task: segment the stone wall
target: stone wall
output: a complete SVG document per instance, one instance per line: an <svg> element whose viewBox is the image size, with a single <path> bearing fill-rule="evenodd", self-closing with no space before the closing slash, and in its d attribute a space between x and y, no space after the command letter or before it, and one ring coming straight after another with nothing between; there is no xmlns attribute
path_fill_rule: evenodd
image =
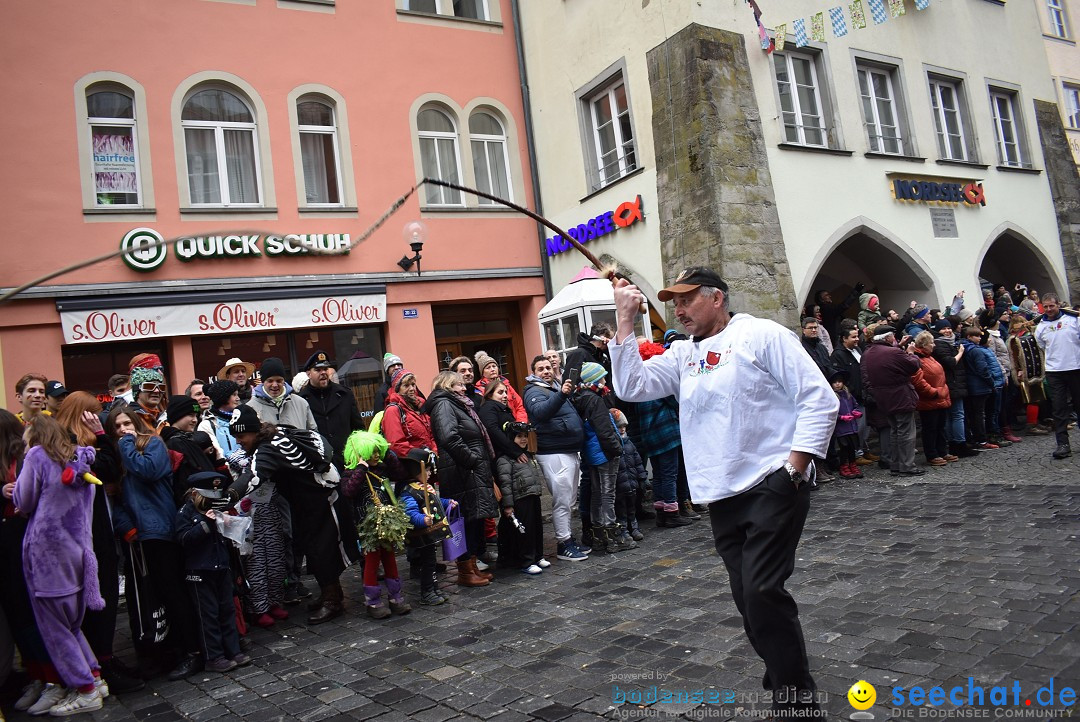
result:
<svg viewBox="0 0 1080 722"><path fill-rule="evenodd" d="M799 315L774 197L758 109L742 35L692 23L647 54L653 111L652 123L656 157L658 199L664 279L669 282L687 265L708 265L717 270L729 285L732 297L731 310L749 312L796 328Z"/></svg>
<svg viewBox="0 0 1080 722"><path fill-rule="evenodd" d="M1057 104L1045 101L1035 100L1034 105L1047 178L1051 191L1058 223L1060 241L1064 258L1066 276L1072 305L1080 304L1080 178L1070 149Z"/></svg>

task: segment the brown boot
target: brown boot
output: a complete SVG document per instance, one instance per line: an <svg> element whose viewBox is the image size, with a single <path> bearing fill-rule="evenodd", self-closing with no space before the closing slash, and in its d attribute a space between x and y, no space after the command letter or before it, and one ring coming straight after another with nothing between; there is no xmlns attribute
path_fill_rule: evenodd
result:
<svg viewBox="0 0 1080 722"><path fill-rule="evenodd" d="M472 572L476 575L486 579L490 581L494 578L494 574L488 571L480 571L477 565L477 556L472 556L469 560Z"/></svg>
<svg viewBox="0 0 1080 722"><path fill-rule="evenodd" d="M343 591L339 582L334 584L323 586L321 592L322 605L314 611L308 619L309 624L320 624L331 620L339 616L343 613Z"/></svg>
<svg viewBox="0 0 1080 722"><path fill-rule="evenodd" d="M458 572L457 585L467 587L480 587L490 585L490 580L479 575L472 563L471 557L469 560L457 561L457 570Z"/></svg>

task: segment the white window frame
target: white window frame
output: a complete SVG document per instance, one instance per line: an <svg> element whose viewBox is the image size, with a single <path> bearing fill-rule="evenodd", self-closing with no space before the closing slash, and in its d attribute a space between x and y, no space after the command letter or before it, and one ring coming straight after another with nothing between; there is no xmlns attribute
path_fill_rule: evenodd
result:
<svg viewBox="0 0 1080 722"><path fill-rule="evenodd" d="M513 201L513 178L511 171L506 130L506 126L502 119L495 113L487 109L481 108L473 111L469 118L477 114L484 114L494 119L502 130L502 134L497 136L469 132L470 150L475 164L476 158L476 152L472 145L473 142L482 144L483 160L487 171L489 182L493 175L489 156L487 150L489 143L501 146L505 175L507 182L507 200ZM481 197L476 202L481 206L497 206L498 204ZM497 194L496 190L493 186L488 189L488 193ZM479 179L476 179L477 187L482 190L479 186Z"/></svg>
<svg viewBox="0 0 1080 722"><path fill-rule="evenodd" d="M87 88L86 93L87 108L89 104L89 97L97 93L110 92L126 96L131 100L133 118L110 118L87 116L86 122L91 154L91 182L94 189L94 208L108 209L113 208L120 209L143 208L143 183L139 143L138 106L134 93L126 87L111 85L98 85ZM96 191L96 175L94 171L93 148L94 126L128 127L131 133L135 163L137 201L133 204L100 203Z"/></svg>
<svg viewBox="0 0 1080 722"><path fill-rule="evenodd" d="M443 179L442 169L444 160L441 156L437 139L449 139L453 141L454 157L459 185L464 179L462 172L461 153L461 145L458 120L454 113L443 107L427 105L419 109L416 116L418 140L420 149L420 164L423 171L423 147L425 140L434 143L434 155L438 169L436 177ZM454 129L452 132L434 131L427 131L419 129L419 115L427 110L433 110L442 114L448 118ZM438 188L441 197L445 200L447 193L457 194L458 200L454 202L430 202L425 195L424 205L431 207L465 207L463 194L459 191L441 187Z"/></svg>
<svg viewBox="0 0 1080 722"><path fill-rule="evenodd" d="M965 110L960 80L942 78L938 76L930 76L928 82L931 99L931 107L933 115L939 153L943 159L961 161L968 161L970 156L967 134L965 130ZM947 116L948 111L954 113L957 127L959 132L959 142L961 150L961 156L956 158L952 151L951 137L948 131ZM951 90L954 105L952 109L945 108L941 91L943 87Z"/></svg>
<svg viewBox="0 0 1080 722"><path fill-rule="evenodd" d="M815 56L805 53L786 51L775 54L775 59L783 59L788 78L789 94L792 100L793 113L796 121L794 125L789 126L784 119L785 111L782 104L780 89L781 81L776 74L775 61L773 69L780 113L780 123L784 142L812 147L830 147L829 138L829 129L819 73ZM814 129L821 131L822 143L813 143L806 140L805 126L802 120L805 114L801 107L795 73L793 67L793 59L805 60L809 65L811 73L813 94L818 106L818 118L821 125ZM791 126L796 132L797 140L790 140L787 130Z"/></svg>
<svg viewBox="0 0 1080 722"><path fill-rule="evenodd" d="M1068 32L1068 25L1064 6L1061 0L1046 0L1048 16L1051 33L1054 37L1065 38L1069 37Z"/></svg>
<svg viewBox="0 0 1080 722"><path fill-rule="evenodd" d="M1075 130L1080 130L1080 86L1063 81L1062 88L1064 102L1063 104L1066 112L1065 123L1067 128Z"/></svg>
<svg viewBox="0 0 1080 722"><path fill-rule="evenodd" d="M1019 168L1030 167L1030 163L1026 159L1024 143L1022 119L1018 112L1019 106L1017 93L1003 88L991 87L990 92L991 114L1000 166ZM1006 123L1012 130L1013 140L1011 144L1005 141L1005 135ZM1000 115L1001 101L1005 101L1008 111L1009 117L1005 118ZM1016 161L1012 161L1009 157L1009 146L1015 146Z"/></svg>
<svg viewBox="0 0 1080 722"><path fill-rule="evenodd" d="M219 90L229 93L239 100L248 110L253 119L259 118L254 107L242 94L231 88L214 86L200 86L191 90L185 98L181 106L181 133L184 140L185 167L189 198L191 194L191 170L187 165L187 129L210 129L214 130L215 148L218 164L218 179L221 202L215 203L197 203L191 198L191 208L223 208L264 207L264 197L258 127L257 119L251 122L213 121L200 121L186 120L182 118L183 110L192 97L205 90ZM224 137L225 130L250 131L254 158L257 201L252 203L233 203L229 194L228 175Z"/></svg>
<svg viewBox="0 0 1080 722"><path fill-rule="evenodd" d="M342 180L342 157L339 144L338 123L338 115L336 103L327 98L320 96L306 95L297 99L292 107L297 120L297 133L301 159L303 164L303 146L302 137L305 133L315 135L330 135L332 139L338 197L338 201L324 203L307 201L307 182L301 166L301 176L304 187L305 208L335 208L344 206L345 191ZM327 106L331 113L332 126L318 126L299 124L299 104L307 102L314 102Z"/></svg>
<svg viewBox="0 0 1080 722"><path fill-rule="evenodd" d="M638 153L629 93L626 87L625 76L621 74L598 91L584 98L587 108L595 165L596 189L604 187L622 178L639 168ZM611 114L611 124L615 141L615 159L617 163L617 174L606 175L600 131L600 125L596 110L596 103L602 100L607 101ZM629 118L632 136L628 141L624 138L620 121L624 115ZM622 87L627 106L625 111L618 112L616 98L616 90ZM633 166L628 159L627 144L634 157Z"/></svg>
<svg viewBox="0 0 1080 722"><path fill-rule="evenodd" d="M452 17L459 17L454 13L453 0L434 0L435 8L435 14ZM479 0L483 15L479 20L486 21L491 21L492 18L489 5L489 0ZM417 10L412 8L412 3L408 0L405 1L405 9L414 12L431 12L426 10ZM464 18L464 16L459 16L465 19L475 19L473 18Z"/></svg>
<svg viewBox="0 0 1080 722"><path fill-rule="evenodd" d="M872 118L867 119L865 106L860 109L871 152L892 155L907 155L907 140L903 120L902 101L897 92L899 84L895 82L897 71L894 67L887 67L859 62L856 67L858 75L866 74L866 85L869 96L863 96L861 87L859 87L860 102L869 97ZM892 124L896 129L897 151L885 150L886 139L883 134L878 104L878 100L887 100L892 113ZM884 75L889 98L879 98L875 95L872 74Z"/></svg>

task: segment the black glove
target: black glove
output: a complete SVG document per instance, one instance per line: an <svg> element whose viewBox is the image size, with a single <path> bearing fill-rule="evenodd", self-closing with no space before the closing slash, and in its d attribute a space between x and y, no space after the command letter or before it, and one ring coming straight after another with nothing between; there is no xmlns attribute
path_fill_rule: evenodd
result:
<svg viewBox="0 0 1080 722"><path fill-rule="evenodd" d="M860 294L864 292L865 288L865 284L861 281L856 284L854 288L856 292Z"/></svg>

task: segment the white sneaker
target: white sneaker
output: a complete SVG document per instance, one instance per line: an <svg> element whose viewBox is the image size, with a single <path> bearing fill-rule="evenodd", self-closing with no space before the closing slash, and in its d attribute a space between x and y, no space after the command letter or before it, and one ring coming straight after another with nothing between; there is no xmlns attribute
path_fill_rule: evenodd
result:
<svg viewBox="0 0 1080 722"><path fill-rule="evenodd" d="M26 710L30 715L37 716L46 714L50 711L52 707L65 698L68 692L67 688L57 684L47 683L37 701Z"/></svg>
<svg viewBox="0 0 1080 722"><path fill-rule="evenodd" d="M68 716L90 711L100 710L103 706L103 699L96 686L90 693L81 693L74 689L63 700L52 707L49 711L50 716Z"/></svg>
<svg viewBox="0 0 1080 722"><path fill-rule="evenodd" d="M551 562L545 558L541 558L537 563L537 564L541 569L545 569L551 566Z"/></svg>
<svg viewBox="0 0 1080 722"><path fill-rule="evenodd" d="M476 560L476 568L481 571L485 571L489 569L489 565L484 562L478 557Z"/></svg>
<svg viewBox="0 0 1080 722"><path fill-rule="evenodd" d="M522 572L530 575L534 575L541 574L543 571L540 566L533 564L522 568Z"/></svg>
<svg viewBox="0 0 1080 722"><path fill-rule="evenodd" d="M32 680L23 690L22 694L18 700L14 703L14 709L18 711L26 711L39 699L45 687L45 682L41 680Z"/></svg>
<svg viewBox="0 0 1080 722"><path fill-rule="evenodd" d="M102 699L109 697L110 693L108 685L103 677L94 677L94 685Z"/></svg>

